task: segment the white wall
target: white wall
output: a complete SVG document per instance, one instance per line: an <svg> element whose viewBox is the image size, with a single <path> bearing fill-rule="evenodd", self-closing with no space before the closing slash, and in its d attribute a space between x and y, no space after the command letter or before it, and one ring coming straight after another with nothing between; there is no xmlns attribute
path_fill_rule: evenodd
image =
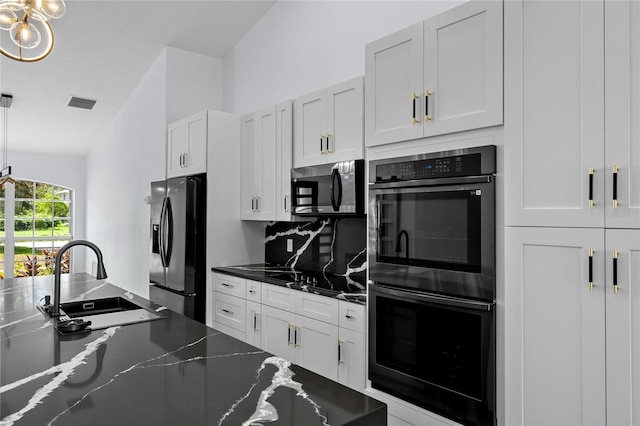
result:
<svg viewBox="0 0 640 426"><path fill-rule="evenodd" d="M224 105L226 111L242 114L314 91L359 75L364 75L364 45L464 2L459 0L443 1L281 1L277 2L224 59Z"/></svg>
<svg viewBox="0 0 640 426"><path fill-rule="evenodd" d="M166 110L168 123L172 122L206 109L223 110L223 98L222 75L223 68L221 60L171 47L167 47L167 74L166 78L167 96Z"/></svg>
<svg viewBox="0 0 640 426"><path fill-rule="evenodd" d="M149 207L143 199L150 194L149 182L165 179L166 145L166 131L169 117L183 117L201 109L215 107L221 105L222 82L215 80L221 66L221 61L168 47L162 52L87 156L86 166L87 182L87 238L96 243L102 250L109 281L144 297L148 297Z"/></svg>

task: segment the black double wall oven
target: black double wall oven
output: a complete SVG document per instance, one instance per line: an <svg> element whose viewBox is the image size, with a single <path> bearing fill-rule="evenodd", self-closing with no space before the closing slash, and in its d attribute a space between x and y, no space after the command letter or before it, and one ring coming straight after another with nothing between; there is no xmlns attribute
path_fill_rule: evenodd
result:
<svg viewBox="0 0 640 426"><path fill-rule="evenodd" d="M369 378L373 387L464 424L479 425L495 425L495 195L496 149L493 145L400 158L372 161L369 168L369 225L371 237L369 247Z"/></svg>

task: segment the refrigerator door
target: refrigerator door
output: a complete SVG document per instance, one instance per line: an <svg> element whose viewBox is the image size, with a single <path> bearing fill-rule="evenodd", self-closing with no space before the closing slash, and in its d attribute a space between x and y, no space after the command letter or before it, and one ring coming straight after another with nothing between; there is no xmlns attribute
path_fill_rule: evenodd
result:
<svg viewBox="0 0 640 426"><path fill-rule="evenodd" d="M188 207L188 177L182 177L167 180L167 199L163 223L163 243L165 258L167 261L165 286L175 291L182 292L189 291L186 287L186 245L189 238L187 233Z"/></svg>
<svg viewBox="0 0 640 426"><path fill-rule="evenodd" d="M149 279L151 283L164 285L165 281L165 269L163 259L161 252L161 238L162 236L161 221L162 210L165 199L166 189L166 181L151 182L150 226L150 247L149 270Z"/></svg>

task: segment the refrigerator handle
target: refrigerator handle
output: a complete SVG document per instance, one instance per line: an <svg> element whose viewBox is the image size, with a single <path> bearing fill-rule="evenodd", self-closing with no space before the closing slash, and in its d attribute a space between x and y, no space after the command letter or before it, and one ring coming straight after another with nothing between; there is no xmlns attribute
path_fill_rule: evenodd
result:
<svg viewBox="0 0 640 426"><path fill-rule="evenodd" d="M173 216L172 211L171 202L169 197L166 198L165 214L166 230L164 227L165 223L163 221L163 228L166 233L166 245L164 245L164 258L166 265L164 266L169 266L171 259L172 250L173 244Z"/></svg>
<svg viewBox="0 0 640 426"><path fill-rule="evenodd" d="M167 263L165 257L165 249L164 245L165 239L165 229L164 224L165 220L166 206L168 198L164 197L161 209L159 227L158 238L159 252L161 260L162 266L167 268Z"/></svg>

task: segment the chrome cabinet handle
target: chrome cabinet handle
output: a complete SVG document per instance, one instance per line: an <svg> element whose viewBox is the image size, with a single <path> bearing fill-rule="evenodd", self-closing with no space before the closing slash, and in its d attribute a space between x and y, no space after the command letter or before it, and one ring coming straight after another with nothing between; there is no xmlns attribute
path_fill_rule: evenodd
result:
<svg viewBox="0 0 640 426"><path fill-rule="evenodd" d="M618 172L619 170L617 164L613 164L613 183L612 202L612 206L614 209L618 208L618 193L617 195L618 189Z"/></svg>

